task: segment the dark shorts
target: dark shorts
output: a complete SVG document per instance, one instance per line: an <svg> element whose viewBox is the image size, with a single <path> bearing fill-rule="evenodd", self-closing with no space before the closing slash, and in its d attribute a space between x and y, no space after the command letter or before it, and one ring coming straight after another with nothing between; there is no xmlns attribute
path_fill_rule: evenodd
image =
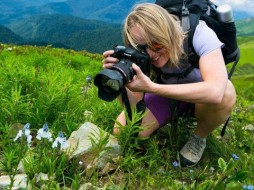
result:
<svg viewBox="0 0 254 190"><path fill-rule="evenodd" d="M159 96L152 94L146 93L145 96L145 102L147 107L153 114L157 120L160 126L161 127L165 125L171 121L172 117L172 113L173 113L172 109L175 109L178 114L177 116L179 117L187 115L186 116L194 117L194 112L195 106L193 103L189 103L181 101L179 101L175 102L175 100L171 100L167 98Z"/></svg>

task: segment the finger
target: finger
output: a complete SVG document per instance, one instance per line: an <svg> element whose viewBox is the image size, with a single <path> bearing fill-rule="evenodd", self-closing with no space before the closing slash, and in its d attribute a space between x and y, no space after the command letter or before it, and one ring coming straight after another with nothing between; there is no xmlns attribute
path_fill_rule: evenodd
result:
<svg viewBox="0 0 254 190"><path fill-rule="evenodd" d="M103 62L107 64L108 63L117 63L118 61L118 59L114 57L108 57L104 59Z"/></svg>
<svg viewBox="0 0 254 190"><path fill-rule="evenodd" d="M116 58L110 57L108 57L102 60L102 66L103 68L107 68L110 67L118 62L118 59Z"/></svg>
<svg viewBox="0 0 254 190"><path fill-rule="evenodd" d="M133 70L137 73L135 74L139 75L143 73L142 72L139 66L137 66L134 62L132 65Z"/></svg>
<svg viewBox="0 0 254 190"><path fill-rule="evenodd" d="M102 67L104 69L112 67L114 64L115 63L106 63L108 64L103 64Z"/></svg>
<svg viewBox="0 0 254 190"><path fill-rule="evenodd" d="M114 50L108 50L107 52L106 50L103 54L103 55L105 58L108 57L114 53Z"/></svg>

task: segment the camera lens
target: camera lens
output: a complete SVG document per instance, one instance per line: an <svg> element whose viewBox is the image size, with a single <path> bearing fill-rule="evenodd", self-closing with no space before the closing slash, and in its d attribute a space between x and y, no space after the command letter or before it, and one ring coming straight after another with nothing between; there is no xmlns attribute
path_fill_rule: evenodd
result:
<svg viewBox="0 0 254 190"><path fill-rule="evenodd" d="M135 63L139 66L144 73L147 74L149 73L150 64L150 59L148 55L138 51L132 47L116 46L114 49L114 54L111 55L119 60L120 61L109 68L103 70L96 75L94 79L94 83L98 88L98 97L106 101L111 101L121 94L122 90L124 87L124 85L131 81L136 73L135 72L132 68L132 64Z"/></svg>
<svg viewBox="0 0 254 190"><path fill-rule="evenodd" d="M102 83L103 88L106 92L110 93L120 90L120 85L119 80L112 79L105 75L102 75L101 81Z"/></svg>
<svg viewBox="0 0 254 190"><path fill-rule="evenodd" d="M121 73L117 70L111 69L105 69L103 70L95 76L94 81L94 83L98 88L99 89L98 94L100 98L107 101L111 101L115 99L116 97L120 95L121 91L124 86L125 82L123 77Z"/></svg>

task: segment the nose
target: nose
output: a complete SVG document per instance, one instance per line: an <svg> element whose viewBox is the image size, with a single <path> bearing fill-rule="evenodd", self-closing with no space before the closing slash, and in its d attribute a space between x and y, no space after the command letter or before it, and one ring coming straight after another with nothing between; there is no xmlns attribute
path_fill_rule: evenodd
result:
<svg viewBox="0 0 254 190"><path fill-rule="evenodd" d="M158 52L151 50L153 49L147 48L147 50L146 50L150 58L151 58Z"/></svg>

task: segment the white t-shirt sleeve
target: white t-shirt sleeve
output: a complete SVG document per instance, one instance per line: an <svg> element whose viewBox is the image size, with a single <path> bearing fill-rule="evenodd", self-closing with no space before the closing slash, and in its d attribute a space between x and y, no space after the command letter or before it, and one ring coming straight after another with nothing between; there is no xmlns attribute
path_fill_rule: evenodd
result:
<svg viewBox="0 0 254 190"><path fill-rule="evenodd" d="M193 46L197 54L201 57L205 55L218 48L220 48L224 47L224 45L218 38L216 34L212 29L207 26L205 22L201 20L197 26L193 37Z"/></svg>

